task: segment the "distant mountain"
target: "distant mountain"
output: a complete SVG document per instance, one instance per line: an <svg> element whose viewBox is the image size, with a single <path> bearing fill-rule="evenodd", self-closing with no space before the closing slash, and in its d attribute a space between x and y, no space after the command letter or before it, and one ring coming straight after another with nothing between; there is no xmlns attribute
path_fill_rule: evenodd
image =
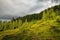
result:
<svg viewBox="0 0 60 40"><path fill-rule="evenodd" d="M10 19L14 18L12 17L17 18L17 16L7 15L2 15L4 16L0 15L0 19Z"/></svg>

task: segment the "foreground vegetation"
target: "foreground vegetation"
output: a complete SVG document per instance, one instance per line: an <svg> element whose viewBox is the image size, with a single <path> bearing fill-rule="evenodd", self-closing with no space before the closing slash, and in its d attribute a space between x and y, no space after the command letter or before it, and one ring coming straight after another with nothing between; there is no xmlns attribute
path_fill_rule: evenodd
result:
<svg viewBox="0 0 60 40"><path fill-rule="evenodd" d="M0 40L60 40L60 5L58 6L57 6L49 8L38 14L28 15L23 17L19 17L15 19L14 18L9 22L6 21L2 23L0 20Z"/></svg>

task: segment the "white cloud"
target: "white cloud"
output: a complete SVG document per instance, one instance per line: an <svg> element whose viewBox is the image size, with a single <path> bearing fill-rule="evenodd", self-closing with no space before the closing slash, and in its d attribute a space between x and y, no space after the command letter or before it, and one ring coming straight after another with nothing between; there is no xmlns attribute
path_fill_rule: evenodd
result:
<svg viewBox="0 0 60 40"><path fill-rule="evenodd" d="M29 14L31 14L35 12L39 12L45 9L46 8L47 8L56 4L57 3L56 0L54 0L52 3L52 0L0 0L0 14L3 15L10 15L19 16L23 16ZM59 3L59 0L58 1Z"/></svg>

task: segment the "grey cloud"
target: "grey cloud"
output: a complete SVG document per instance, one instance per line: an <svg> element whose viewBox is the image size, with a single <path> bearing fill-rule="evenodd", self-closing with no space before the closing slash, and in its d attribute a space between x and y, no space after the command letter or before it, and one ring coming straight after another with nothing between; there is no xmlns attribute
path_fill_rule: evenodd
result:
<svg viewBox="0 0 60 40"><path fill-rule="evenodd" d="M48 0L37 0L40 1L50 1Z"/></svg>

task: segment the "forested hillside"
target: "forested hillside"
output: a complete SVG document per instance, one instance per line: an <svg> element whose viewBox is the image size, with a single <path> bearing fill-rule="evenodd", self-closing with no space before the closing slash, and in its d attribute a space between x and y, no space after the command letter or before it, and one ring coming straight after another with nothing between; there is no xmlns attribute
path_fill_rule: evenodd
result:
<svg viewBox="0 0 60 40"><path fill-rule="evenodd" d="M2 21L0 21L0 40L60 40L60 5L58 5L53 7L52 7L45 10L40 13L36 14L28 15L23 17L19 17L15 19L14 18L10 21L8 22L6 21L2 23Z"/></svg>

